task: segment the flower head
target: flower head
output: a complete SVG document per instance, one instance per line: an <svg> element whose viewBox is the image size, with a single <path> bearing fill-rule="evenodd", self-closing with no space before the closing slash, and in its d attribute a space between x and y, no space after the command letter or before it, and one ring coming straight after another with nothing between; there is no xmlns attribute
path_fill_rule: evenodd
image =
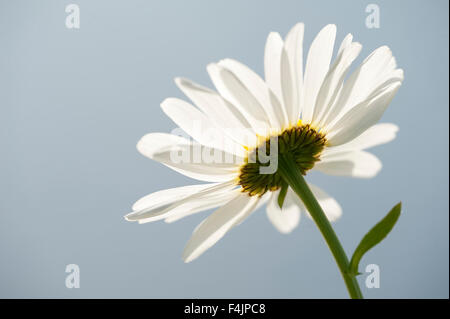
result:
<svg viewBox="0 0 450 319"><path fill-rule="evenodd" d="M168 98L161 104L163 111L195 141L174 134L158 133L147 134L139 141L137 148L142 154L192 178L209 183L180 187L156 192L142 198L133 205L133 212L126 216L127 220L142 223L164 219L169 223L188 215L220 206L196 228L184 251L183 258L186 262L193 260L218 241L227 232L246 218L261 205L267 204L267 215L276 228L283 233L289 233L297 226L302 211L306 213L304 205L283 180L277 170L277 155L290 156L304 174L313 169L327 174L365 178L376 176L382 166L377 157L363 150L393 140L398 129L394 124L377 124L403 81L403 71L397 68L396 61L388 47L382 46L369 55L356 70L347 77L351 65L361 51L361 45L350 34L344 37L335 59L331 64L336 32L335 25L328 25L322 29L311 44L303 71L303 24L299 23L291 29L284 42L278 33L270 33L266 43L264 61L265 80L236 60L227 59L208 65L208 72L218 92L177 77L176 84L195 105L176 98ZM329 220L337 220L342 211L338 203L320 188L309 184Z"/></svg>

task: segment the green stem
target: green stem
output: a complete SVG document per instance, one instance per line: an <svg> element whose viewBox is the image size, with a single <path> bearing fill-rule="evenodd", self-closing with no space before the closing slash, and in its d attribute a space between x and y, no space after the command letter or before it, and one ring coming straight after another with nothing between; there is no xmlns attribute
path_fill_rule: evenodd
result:
<svg viewBox="0 0 450 319"><path fill-rule="evenodd" d="M338 238L326 216L306 182L295 162L288 154L279 156L279 172L283 178L301 199L321 232L335 259L348 290L350 297L354 299L362 299L363 297L356 278L348 274L349 265L349 261L345 252Z"/></svg>

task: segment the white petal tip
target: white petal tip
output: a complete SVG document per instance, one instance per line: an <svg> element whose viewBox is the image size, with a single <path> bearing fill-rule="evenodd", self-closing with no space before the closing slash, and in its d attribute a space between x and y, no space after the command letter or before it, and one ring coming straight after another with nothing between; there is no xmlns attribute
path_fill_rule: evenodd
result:
<svg viewBox="0 0 450 319"><path fill-rule="evenodd" d="M326 32L330 32L334 34L337 32L337 26L334 24L329 24L322 28L322 30L318 33Z"/></svg>
<svg viewBox="0 0 450 319"><path fill-rule="evenodd" d="M208 73L210 76L211 77L215 76L213 75L218 75L219 73L222 69L223 68L216 63L209 63L206 68Z"/></svg>
<svg viewBox="0 0 450 319"><path fill-rule="evenodd" d="M195 258L192 257L192 253L191 255L187 255L183 254L182 258L183 262L187 264L188 263L192 262Z"/></svg>
<svg viewBox="0 0 450 319"><path fill-rule="evenodd" d="M275 32L273 31L269 33L267 39L275 39L279 40L278 39L282 40L282 39L281 35L277 32Z"/></svg>
<svg viewBox="0 0 450 319"><path fill-rule="evenodd" d="M174 80L175 84L181 89L182 89L182 87L191 85L191 81L189 79L182 77L176 77Z"/></svg>
<svg viewBox="0 0 450 319"><path fill-rule="evenodd" d="M125 214L124 219L127 221L136 221L136 215L135 217L134 213L130 213L126 215Z"/></svg>
<svg viewBox="0 0 450 319"><path fill-rule="evenodd" d="M154 154L154 152L148 151L150 152L146 152L146 140L145 138L147 135L140 139L136 145L136 150L137 148L138 152L147 157L152 158L153 158Z"/></svg>
<svg viewBox="0 0 450 319"><path fill-rule="evenodd" d="M392 54L392 52L390 48L386 45L384 45L379 48L379 49L386 52L387 53Z"/></svg>
<svg viewBox="0 0 450 319"><path fill-rule="evenodd" d="M353 46L359 50L363 49L362 48L362 44L359 42L352 42L352 46Z"/></svg>
<svg viewBox="0 0 450 319"><path fill-rule="evenodd" d="M164 108L166 105L167 107L167 104L171 102L173 98L165 98L160 104L161 108L165 109Z"/></svg>
<svg viewBox="0 0 450 319"><path fill-rule="evenodd" d="M371 170L370 172L365 174L363 173L360 175L354 177L358 177L362 179L368 179L376 177L380 172L382 170L382 166L381 162L379 162L377 167L372 168L372 172Z"/></svg>
<svg viewBox="0 0 450 319"><path fill-rule="evenodd" d="M142 138L137 142L136 147L136 148L139 152L143 153L141 152L143 145L143 138Z"/></svg>
<svg viewBox="0 0 450 319"><path fill-rule="evenodd" d="M328 218L329 222L333 223L338 221L342 216L342 214L341 212L339 216L335 216L331 217Z"/></svg>

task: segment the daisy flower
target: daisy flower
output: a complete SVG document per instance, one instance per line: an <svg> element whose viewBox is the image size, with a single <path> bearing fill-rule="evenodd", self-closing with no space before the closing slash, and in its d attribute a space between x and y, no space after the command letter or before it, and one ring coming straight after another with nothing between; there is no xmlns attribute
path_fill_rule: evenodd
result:
<svg viewBox="0 0 450 319"><path fill-rule="evenodd" d="M208 65L207 69L217 92L182 78L176 78L175 83L194 104L175 98L167 98L161 105L163 110L192 140L179 134L151 133L144 136L137 144L137 148L142 154L167 166L184 175L207 183L179 187L155 192L140 199L133 206L133 212L125 216L127 220L143 223L161 220L172 222L201 211L220 207L197 226L183 253L185 263L194 260L265 203L268 218L281 233L289 233L298 225L302 211L309 216L304 203L291 188L293 180L288 172L282 170L286 161L293 163L302 175L313 169L331 175L370 178L378 173L382 165L376 157L364 150L394 140L398 127L392 123L377 124L402 83L403 71L398 68L390 49L385 46L376 49L354 71L349 72L351 65L361 52L361 44L353 41L353 36L349 33L340 45L335 58L332 63L336 32L336 25L327 25L316 36L308 51L305 66L303 62L303 45L304 25L299 23L290 30L284 41L278 33L270 33L267 39L264 56L264 79L244 65L232 59L227 59ZM329 221L335 221L343 212L337 201L317 186L309 183L309 187ZM266 161L262 158L273 148L279 156Z"/></svg>

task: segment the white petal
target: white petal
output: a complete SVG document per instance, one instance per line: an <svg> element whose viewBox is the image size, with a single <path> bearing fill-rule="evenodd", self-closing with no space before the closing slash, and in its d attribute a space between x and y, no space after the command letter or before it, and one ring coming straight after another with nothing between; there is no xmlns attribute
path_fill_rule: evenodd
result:
<svg viewBox="0 0 450 319"><path fill-rule="evenodd" d="M293 84L295 99L296 103L291 106L291 110L289 118L294 119L296 124L299 118L302 107L301 103L302 103L301 89L303 85L303 49L304 27L304 23L298 23L290 30L286 37L285 47L291 68L293 80Z"/></svg>
<svg viewBox="0 0 450 319"><path fill-rule="evenodd" d="M192 82L186 79L176 78L175 81L177 85L212 122L219 127L229 136L238 143L245 146L247 141L245 136L250 135L255 135L255 131L251 130L250 125L243 115L230 103L226 101L217 93L207 88Z"/></svg>
<svg viewBox="0 0 450 319"><path fill-rule="evenodd" d="M209 64L207 70L216 88L223 97L237 107L239 111L243 114L252 127L254 131L260 135L264 136L270 132L270 122L264 109L238 78L230 71L216 64Z"/></svg>
<svg viewBox="0 0 450 319"><path fill-rule="evenodd" d="M342 209L338 202L324 191L320 188L310 183L308 184L319 203L325 214L330 222L336 221L337 219L341 217L342 213Z"/></svg>
<svg viewBox="0 0 450 319"><path fill-rule="evenodd" d="M342 41L338 51L338 56L346 49L352 44L353 39L353 35L349 33L350 34L347 34L343 41Z"/></svg>
<svg viewBox="0 0 450 319"><path fill-rule="evenodd" d="M267 215L269 219L278 231L285 234L289 233L298 226L300 219L300 207L292 200L291 196L286 196L281 210L278 204L278 197L280 192L279 190L272 193L266 209Z"/></svg>
<svg viewBox="0 0 450 319"><path fill-rule="evenodd" d="M397 125L390 123L379 123L371 127L354 139L347 143L334 147L329 147L324 150L322 154L325 156L327 155L351 151L367 149L375 146L387 143L395 139L397 133L399 129Z"/></svg>
<svg viewBox="0 0 450 319"><path fill-rule="evenodd" d="M288 116L289 121L289 125L296 125L299 119L296 115L298 113L297 92L296 88L294 86L294 80L292 71L289 60L288 55L285 49L283 49L281 57L281 82L284 107Z"/></svg>
<svg viewBox="0 0 450 319"><path fill-rule="evenodd" d="M319 92L314 110L313 121L319 123L319 127L322 127L322 120L327 113L328 113L335 102L341 89L346 75L352 63L358 56L362 48L361 44L354 42L344 48L340 55L339 54L333 65L330 69L325 79Z"/></svg>
<svg viewBox="0 0 450 319"><path fill-rule="evenodd" d="M200 226L195 231L185 248L183 254L183 259L185 262L189 262L200 256L204 252L212 246L219 240L238 222L244 217L248 216L254 209L258 201L258 197L241 193L224 206L220 208L204 220Z"/></svg>
<svg viewBox="0 0 450 319"><path fill-rule="evenodd" d="M224 152L220 150L207 147L190 141L184 138L170 134L160 133L150 133L141 138L137 145L138 151L145 156L162 163L180 173L192 178L204 181L215 182L224 182L234 179L238 173L239 167L243 162L243 158Z"/></svg>
<svg viewBox="0 0 450 319"><path fill-rule="evenodd" d="M187 197L178 196L173 202L158 206L159 207L146 208L136 211L126 216L127 220L131 221L136 220L141 224L156 221L163 219L167 222L173 222L187 216L203 211L220 206L228 202L232 198L236 191L233 189L234 185L222 184L217 187L213 186L209 186L209 189L192 194Z"/></svg>
<svg viewBox="0 0 450 319"><path fill-rule="evenodd" d="M388 87L394 83L398 82L402 82L404 78L404 71L401 69L396 69L384 75L377 83L377 85L375 89L369 94L367 99L373 98L377 93L378 92L383 90Z"/></svg>
<svg viewBox="0 0 450 319"><path fill-rule="evenodd" d="M319 33L314 40L309 50L305 70L305 76L303 90L304 99L303 106L302 121L307 123L311 122L314 110L314 107L318 93L325 77L329 69L330 63L332 57L336 31L336 25L326 25Z"/></svg>
<svg viewBox="0 0 450 319"><path fill-rule="evenodd" d="M392 84L383 90L376 96L370 100L364 101L345 114L333 127L329 128L330 133L327 137L330 145L335 146L346 143L357 137L370 127L377 123L392 100L401 85L401 82L397 82Z"/></svg>
<svg viewBox="0 0 450 319"><path fill-rule="evenodd" d="M373 89L369 94L365 100L369 100L374 98L381 92L387 89L394 84L398 83L402 83L404 76L402 69L397 69L390 72L383 76L379 82L377 82ZM334 125L341 120L343 116L355 107L355 105L347 104L342 108L339 104L340 103L338 100L332 108L327 117L327 119L322 121L325 130Z"/></svg>
<svg viewBox="0 0 450 319"><path fill-rule="evenodd" d="M364 151L355 151L351 152L347 152L334 154L327 156L323 156L320 162L316 163L314 169L318 170L326 174L337 176L347 176L361 178L370 178L375 176L382 168L382 164L380 160L372 154Z"/></svg>
<svg viewBox="0 0 450 319"><path fill-rule="evenodd" d="M265 79L270 89L272 90L279 101L283 101L283 97L281 83L281 57L283 49L283 41L280 35L275 32L270 32L267 38L265 49L264 60L264 65Z"/></svg>
<svg viewBox="0 0 450 319"><path fill-rule="evenodd" d="M185 204L181 207L183 209L178 209L168 216L165 220L165 222L170 223L177 221L185 217L196 213L214 208L220 206L224 205L236 196L237 192L241 192L240 188L233 190L229 190L222 192L218 192L212 196L208 196L208 198L203 198L203 200L194 201L190 201Z"/></svg>
<svg viewBox="0 0 450 319"><path fill-rule="evenodd" d="M253 210L254 211L255 211L263 206L267 203L270 198L271 194L271 192L266 192L263 196L259 197L258 200L257 204ZM237 221L235 225L236 226L240 225L246 219L248 215L242 215ZM242 193L242 188L241 191Z"/></svg>
<svg viewBox="0 0 450 319"><path fill-rule="evenodd" d="M333 109L328 115L328 116L323 122L332 124L353 107L367 99L374 92L378 90L379 85L390 77L396 78L398 76L393 72L396 66L395 60L390 49L386 46L382 46L371 53L355 71L350 76L344 85L338 100L333 107Z"/></svg>
<svg viewBox="0 0 450 319"><path fill-rule="evenodd" d="M264 109L269 118L271 127L279 131L284 127L285 117L282 109L276 98L274 104L270 95L272 94L264 81L254 72L246 66L237 61L230 59L226 59L219 62L219 65L232 72L242 83L255 98Z"/></svg>
<svg viewBox="0 0 450 319"><path fill-rule="evenodd" d="M167 218L173 215L188 211L197 210L205 203L209 203L213 200L222 198L224 194L233 193L235 187L234 183L228 182L226 183L205 184L197 185L193 185L158 191L144 197L137 201L133 206L133 212L124 217L129 221L139 221L139 223L143 223L155 221Z"/></svg>
<svg viewBox="0 0 450 319"><path fill-rule="evenodd" d="M246 150L241 146L226 136L222 130L206 117L207 116L190 104L182 100L175 98L168 98L161 103L161 106L166 115L174 121L177 125L194 139L201 144L207 146L220 149L232 154L235 154L242 157L246 156Z"/></svg>
<svg viewBox="0 0 450 319"><path fill-rule="evenodd" d="M368 94L379 81L396 68L395 58L392 56L392 52L388 46L382 46L369 55L362 64L360 68L355 73L354 85L352 79L349 79L349 89L351 89L348 96L343 96L347 98L347 103L355 105L367 97Z"/></svg>
<svg viewBox="0 0 450 319"><path fill-rule="evenodd" d="M347 83L342 97L344 101L351 105L355 105L359 103L367 97L369 91L373 90L373 86L382 74L392 70L389 63L392 58L392 53L388 46L383 46L373 51L373 52L365 59L361 65L350 77Z"/></svg>
<svg viewBox="0 0 450 319"><path fill-rule="evenodd" d="M141 210L146 208L162 206L168 203L172 203L190 195L194 194L202 190L218 184L208 183L206 184L199 184L179 187L157 191L148 195L144 196L134 203L132 207L133 211Z"/></svg>

